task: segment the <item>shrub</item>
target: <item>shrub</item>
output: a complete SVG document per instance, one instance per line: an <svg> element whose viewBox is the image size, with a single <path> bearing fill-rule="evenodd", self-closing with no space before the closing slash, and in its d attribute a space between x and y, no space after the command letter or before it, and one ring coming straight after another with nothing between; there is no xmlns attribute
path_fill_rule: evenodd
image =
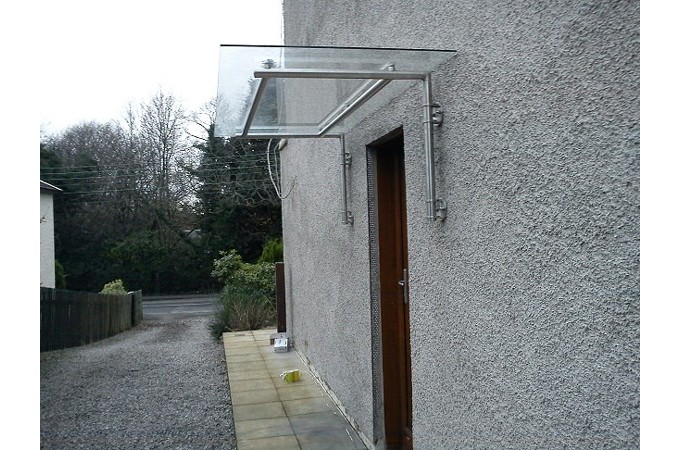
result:
<svg viewBox="0 0 680 450"><path fill-rule="evenodd" d="M125 288L122 280L118 279L111 282L105 284L103 288L100 292L102 294L118 295L123 294L127 294L127 290Z"/></svg>
<svg viewBox="0 0 680 450"><path fill-rule="evenodd" d="M218 340L224 332L233 331L239 331L259 329L273 324L275 320L275 310L266 293L249 286L239 285L225 287L221 294L219 303L210 326L213 337Z"/></svg>
<svg viewBox="0 0 680 450"><path fill-rule="evenodd" d="M221 281L225 286L222 292L220 304L215 312L215 317L211 326L212 335L218 339L224 331L237 331L257 329L273 324L275 320L275 267L273 263L265 262L254 264L244 262L239 254L234 250L220 253L221 257L215 260L212 275Z"/></svg>
<svg viewBox="0 0 680 450"><path fill-rule="evenodd" d="M273 263L283 261L283 242L281 238L275 239L269 239L263 247L262 253L258 260L258 263L264 263L262 262Z"/></svg>
<svg viewBox="0 0 680 450"><path fill-rule="evenodd" d="M241 256L233 249L227 252L220 250L220 258L214 261L214 267L211 275L224 284L230 283L233 279L235 273L243 268L244 263Z"/></svg>
<svg viewBox="0 0 680 450"><path fill-rule="evenodd" d="M273 304L275 300L275 264L266 262L254 264L244 262L239 254L234 249L228 252L219 252L222 256L214 262L214 269L212 272L212 276L218 279L226 286L241 286L248 287L254 291L260 291L270 298Z"/></svg>

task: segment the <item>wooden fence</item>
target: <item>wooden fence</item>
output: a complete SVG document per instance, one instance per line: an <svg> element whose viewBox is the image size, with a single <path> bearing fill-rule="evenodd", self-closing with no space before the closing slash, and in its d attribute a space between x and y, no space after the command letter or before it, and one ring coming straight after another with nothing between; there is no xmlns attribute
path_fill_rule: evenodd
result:
<svg viewBox="0 0 680 450"><path fill-rule="evenodd" d="M143 319L142 300L142 291L131 292L125 295L109 295L85 292L64 290L40 287L40 352L85 345L109 337L135 326Z"/></svg>

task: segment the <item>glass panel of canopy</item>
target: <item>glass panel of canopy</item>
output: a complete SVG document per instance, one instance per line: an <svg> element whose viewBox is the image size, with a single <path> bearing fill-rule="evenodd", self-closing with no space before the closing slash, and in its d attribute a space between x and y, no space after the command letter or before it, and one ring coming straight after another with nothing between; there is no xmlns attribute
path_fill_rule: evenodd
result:
<svg viewBox="0 0 680 450"><path fill-rule="evenodd" d="M253 138L338 136L395 97L453 55L456 51L346 47L244 46L222 45L220 51L218 86L218 109L216 132L220 136Z"/></svg>
<svg viewBox="0 0 680 450"><path fill-rule="evenodd" d="M335 137L340 138L343 162L347 160L344 147L344 134L355 125L417 82L422 84L422 103L416 107L422 109L426 179L426 216L428 220L445 220L447 208L445 201L436 197L434 164L433 127L442 124L441 107L432 98L431 72L454 56L456 50L435 50L355 47L321 47L222 45L220 51L216 124L215 132L217 136L248 139L269 138L302 138ZM343 223L352 223L344 189L346 164L342 164L343 192Z"/></svg>

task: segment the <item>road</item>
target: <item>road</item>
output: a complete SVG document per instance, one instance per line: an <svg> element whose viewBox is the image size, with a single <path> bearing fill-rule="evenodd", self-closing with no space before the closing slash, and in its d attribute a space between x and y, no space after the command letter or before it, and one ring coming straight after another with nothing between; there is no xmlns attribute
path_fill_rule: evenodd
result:
<svg viewBox="0 0 680 450"><path fill-rule="evenodd" d="M145 320L177 320L194 317L207 316L212 315L217 303L219 299L219 294L197 294L195 295L185 295L149 297L143 296L143 314Z"/></svg>

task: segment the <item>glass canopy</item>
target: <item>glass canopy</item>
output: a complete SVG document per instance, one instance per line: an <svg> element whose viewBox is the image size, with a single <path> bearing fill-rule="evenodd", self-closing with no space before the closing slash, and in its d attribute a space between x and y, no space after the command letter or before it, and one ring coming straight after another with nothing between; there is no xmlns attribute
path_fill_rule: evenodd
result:
<svg viewBox="0 0 680 450"><path fill-rule="evenodd" d="M409 87L417 80L422 80L436 67L455 55L454 50L427 50L344 47L244 46L222 45L220 54L216 132L218 136L253 138L338 136Z"/></svg>

